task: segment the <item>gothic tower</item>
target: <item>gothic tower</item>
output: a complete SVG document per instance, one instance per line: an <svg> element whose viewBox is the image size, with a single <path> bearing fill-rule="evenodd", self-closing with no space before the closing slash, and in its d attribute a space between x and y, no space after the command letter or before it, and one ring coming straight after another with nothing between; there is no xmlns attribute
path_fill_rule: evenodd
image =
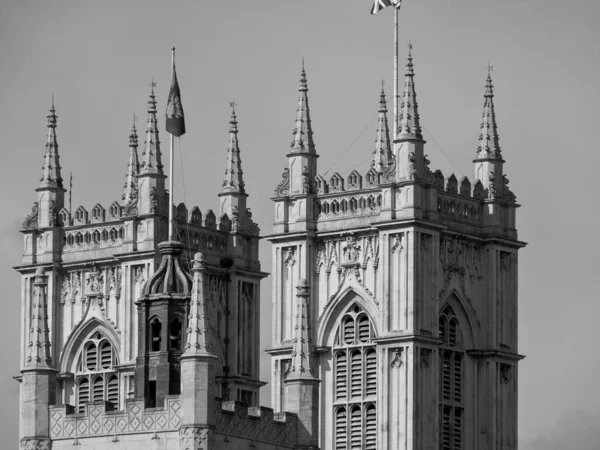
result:
<svg viewBox="0 0 600 450"><path fill-rule="evenodd" d="M475 160L475 182L429 169L415 89L415 73L411 47L408 55L397 129L390 143L384 93L380 95L378 123L371 167L363 176L355 169L345 176L335 172L328 180L318 174L308 104L306 78L303 68L296 128L282 182L276 187L274 232L269 238L273 245L273 345L268 351L273 358L272 405L276 410L296 412L303 427L313 437L303 445L328 449L438 449L443 450L517 448L517 362L522 358L517 347L517 251L526 244L518 240L515 224L516 198L508 188L499 147L491 78L487 78L480 145ZM298 403L296 384L304 383L305 403ZM309 388L319 384L318 393Z"/></svg>

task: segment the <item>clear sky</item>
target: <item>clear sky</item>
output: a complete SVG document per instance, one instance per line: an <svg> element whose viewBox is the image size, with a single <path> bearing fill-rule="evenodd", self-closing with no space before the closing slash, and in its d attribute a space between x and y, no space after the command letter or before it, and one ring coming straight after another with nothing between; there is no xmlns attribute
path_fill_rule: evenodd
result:
<svg viewBox="0 0 600 450"><path fill-rule="evenodd" d="M14 446L18 432L18 383L10 378L18 374L19 276L11 267L20 263L22 241L18 230L36 198L44 152L46 117L53 92L59 121L57 128L64 179L73 171L73 209L83 204L89 211L97 201L106 206L120 197L124 181L132 113L139 115L138 128L144 129L150 80L155 78L160 111L164 111L170 80L170 46L177 46L177 65L188 132L182 139L182 157L176 162L176 202L216 209L228 137L229 101L236 98L243 166L250 206L265 235L271 231L273 189L280 180L295 118L298 81L302 55L306 62L311 112L321 174L334 166L343 175L355 167L365 173L372 152L381 79L386 79L388 98L392 96L393 14L390 8L370 17L371 0L231 1L68 1L4 0L0 12L0 134L4 143L1 158L0 220L2 305L0 384L0 435ZM507 175L522 207L518 211L519 238L530 244L520 252L520 352L528 357L520 363L520 448L527 450L597 449L600 438L598 319L600 315L598 263L598 205L591 195L600 159L597 140L600 56L600 3L596 0L404 0L400 20L401 63L412 40L420 114L432 167L472 177L488 61L494 65L495 104ZM270 323L270 278L262 285L263 324ZM263 269L270 272L270 245L262 242ZM263 327L262 348L269 347L269 327ZM265 357L261 377L268 381L271 373ZM268 386L263 389L263 405L270 401ZM165 162L168 138L163 131Z"/></svg>

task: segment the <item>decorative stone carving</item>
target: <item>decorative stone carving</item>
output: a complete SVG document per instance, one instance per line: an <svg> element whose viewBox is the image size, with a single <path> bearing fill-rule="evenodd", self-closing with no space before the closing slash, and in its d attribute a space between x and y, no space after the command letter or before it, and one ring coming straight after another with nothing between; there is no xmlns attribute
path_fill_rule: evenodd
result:
<svg viewBox="0 0 600 450"><path fill-rule="evenodd" d="M306 166L302 166L302 177L303 189L303 193L308 194L310 194L312 190L310 181L308 168Z"/></svg>
<svg viewBox="0 0 600 450"><path fill-rule="evenodd" d="M359 259L361 247L358 244L353 234L346 235L346 239L345 243L343 247L343 258L342 265L355 265L359 264Z"/></svg>
<svg viewBox="0 0 600 450"><path fill-rule="evenodd" d="M158 206L157 199L157 191L155 187L152 187L150 191L149 197L151 206L150 211L154 215L157 211L157 204Z"/></svg>
<svg viewBox="0 0 600 450"><path fill-rule="evenodd" d="M430 364L430 359L431 349L421 348L420 353L420 368L425 369L429 368Z"/></svg>
<svg viewBox="0 0 600 450"><path fill-rule="evenodd" d="M396 235L391 235L389 238L393 240L393 244L391 248L391 252L394 253L398 252L402 252L403 248L402 241L402 236L399 234L394 234Z"/></svg>
<svg viewBox="0 0 600 450"><path fill-rule="evenodd" d="M89 296L89 294L99 294L102 290L103 285L104 281L104 276L101 271L98 270L94 264L91 268L86 277L86 292Z"/></svg>
<svg viewBox="0 0 600 450"><path fill-rule="evenodd" d="M52 450L52 441L48 438L23 438L20 442L20 450Z"/></svg>
<svg viewBox="0 0 600 450"><path fill-rule="evenodd" d="M210 450L214 449L214 431L207 427L190 427L182 426L179 430L179 450Z"/></svg>
<svg viewBox="0 0 600 450"><path fill-rule="evenodd" d="M289 247L283 250L285 251L283 252L287 251L286 256L284 262L284 267L289 267L294 265L296 261L295 254L295 248L291 247Z"/></svg>
<svg viewBox="0 0 600 450"><path fill-rule="evenodd" d="M22 230L31 229L37 229L38 225L38 203L36 202L35 201L32 207L32 211L26 218L22 226Z"/></svg>
<svg viewBox="0 0 600 450"><path fill-rule="evenodd" d="M488 197L490 199L494 199L497 197L496 180L495 175L493 171L492 170L489 174L488 178L489 182Z"/></svg>
<svg viewBox="0 0 600 450"><path fill-rule="evenodd" d="M390 358L391 361L389 365L391 369L401 367L403 363L402 359L403 353L403 349L401 348L394 348L390 349Z"/></svg>
<svg viewBox="0 0 600 450"><path fill-rule="evenodd" d="M277 186L275 190L275 196L284 196L288 195L289 191L289 168L285 168L282 174L282 180Z"/></svg>
<svg viewBox="0 0 600 450"><path fill-rule="evenodd" d="M510 382L511 378L511 366L508 364L500 364L500 382L503 384L507 384Z"/></svg>
<svg viewBox="0 0 600 450"><path fill-rule="evenodd" d="M410 152L408 156L409 164L409 179L411 180L415 180L417 176L416 158L414 152Z"/></svg>

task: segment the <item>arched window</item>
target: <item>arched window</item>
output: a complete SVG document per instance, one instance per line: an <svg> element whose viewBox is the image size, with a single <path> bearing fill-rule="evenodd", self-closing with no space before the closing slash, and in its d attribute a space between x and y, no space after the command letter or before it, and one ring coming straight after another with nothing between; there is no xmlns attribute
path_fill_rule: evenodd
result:
<svg viewBox="0 0 600 450"><path fill-rule="evenodd" d="M464 354L458 319L450 306L446 306L439 317L439 337L443 342L440 349L440 450L462 450L462 438L463 434L462 423L464 411L462 396L463 372L462 371Z"/></svg>
<svg viewBox="0 0 600 450"><path fill-rule="evenodd" d="M155 352L160 351L161 335L162 325L159 319L154 319L151 323L151 351Z"/></svg>
<svg viewBox="0 0 600 450"><path fill-rule="evenodd" d="M333 408L334 420L334 446L335 450L346 449L372 450L376 448L377 424L376 396L377 392L377 352L373 340L375 336L371 322L365 311L357 305L353 305L344 315L340 322L333 347L334 377L334 404Z"/></svg>
<svg viewBox="0 0 600 450"><path fill-rule="evenodd" d="M91 401L107 401L112 403L117 408L119 404L119 378L115 371L115 367L117 364L117 356L113 347L106 337L101 332L96 332L85 342L76 367L75 384L77 391L77 411L82 414L85 404Z"/></svg>
<svg viewBox="0 0 600 450"><path fill-rule="evenodd" d="M174 318L171 322L170 326L170 330L169 339L170 350L181 350L182 342L182 326L181 322L179 318Z"/></svg>

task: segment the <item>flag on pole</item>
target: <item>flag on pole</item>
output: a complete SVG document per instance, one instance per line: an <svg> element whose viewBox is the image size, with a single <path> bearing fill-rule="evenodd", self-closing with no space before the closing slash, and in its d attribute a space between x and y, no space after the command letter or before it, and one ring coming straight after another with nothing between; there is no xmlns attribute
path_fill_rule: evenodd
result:
<svg viewBox="0 0 600 450"><path fill-rule="evenodd" d="M400 8L402 0L375 0L371 12L371 14L376 14L382 9L388 6L393 6L398 9Z"/></svg>
<svg viewBox="0 0 600 450"><path fill-rule="evenodd" d="M179 137L185 133L185 125L183 108L182 107L180 90L177 78L174 60L173 59L172 76L172 82L169 93L166 110L166 131L174 136Z"/></svg>

